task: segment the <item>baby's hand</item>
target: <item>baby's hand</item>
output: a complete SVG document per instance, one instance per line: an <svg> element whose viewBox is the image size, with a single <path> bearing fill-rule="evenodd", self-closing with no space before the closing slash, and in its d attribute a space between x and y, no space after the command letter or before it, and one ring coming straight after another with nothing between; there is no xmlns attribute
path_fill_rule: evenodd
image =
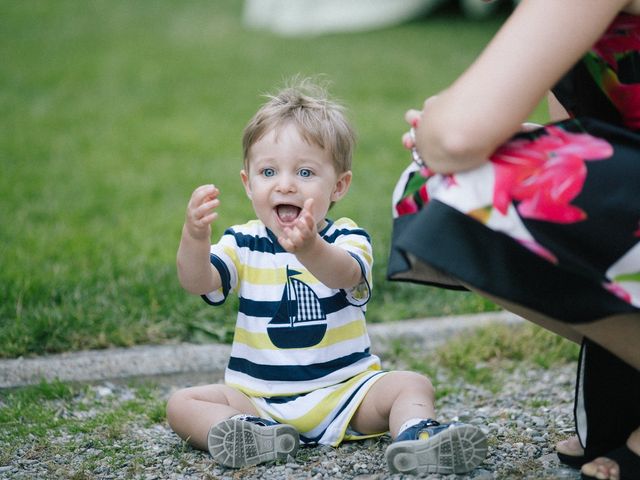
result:
<svg viewBox="0 0 640 480"><path fill-rule="evenodd" d="M191 237L197 239L210 239L211 231L210 225L216 219L218 215L214 210L218 207L220 202L218 198L220 191L213 185L210 184L201 186L195 189L191 197L186 210L185 228Z"/></svg>
<svg viewBox="0 0 640 480"><path fill-rule="evenodd" d="M313 199L307 199L300 214L293 227L285 229L282 236L278 238L279 243L287 252L294 253L301 253L313 246L318 239L318 232L316 223L312 214L313 204Z"/></svg>

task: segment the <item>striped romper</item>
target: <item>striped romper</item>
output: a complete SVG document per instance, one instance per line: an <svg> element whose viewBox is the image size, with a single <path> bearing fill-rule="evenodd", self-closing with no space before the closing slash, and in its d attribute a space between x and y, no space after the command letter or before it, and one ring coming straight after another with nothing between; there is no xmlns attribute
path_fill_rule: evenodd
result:
<svg viewBox="0 0 640 480"><path fill-rule="evenodd" d="M371 353L364 315L371 292L372 251L369 235L350 219L342 218L334 222L327 220L327 226L319 233L324 240L348 251L361 266L363 281L349 291L329 288L321 283L291 254L282 249L273 233L257 220L227 229L218 243L211 247L210 260L221 276L223 287L202 297L211 305L221 305L230 293L236 292L239 298L239 308L230 357L225 373L225 383L241 391L250 398L262 417L293 426L299 431L301 443L337 445L342 441L370 437L350 430L349 423L369 388L387 372L382 371L379 358Z"/></svg>

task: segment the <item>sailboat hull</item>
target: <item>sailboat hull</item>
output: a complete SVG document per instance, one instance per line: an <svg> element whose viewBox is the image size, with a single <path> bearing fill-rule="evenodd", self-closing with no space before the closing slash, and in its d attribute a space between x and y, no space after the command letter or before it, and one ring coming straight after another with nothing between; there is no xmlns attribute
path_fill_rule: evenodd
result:
<svg viewBox="0 0 640 480"><path fill-rule="evenodd" d="M284 287L280 303L273 317L267 326L267 332L272 344L279 348L300 348L311 347L318 344L323 338L327 329L326 317L320 301L314 291L306 284L300 280L292 277L301 273L286 266L287 283Z"/></svg>
<svg viewBox="0 0 640 480"><path fill-rule="evenodd" d="M318 324L316 325L297 325L294 327L284 327L268 326L267 331L268 335L272 343L279 348L303 348L317 345L323 338L327 329L327 324Z"/></svg>

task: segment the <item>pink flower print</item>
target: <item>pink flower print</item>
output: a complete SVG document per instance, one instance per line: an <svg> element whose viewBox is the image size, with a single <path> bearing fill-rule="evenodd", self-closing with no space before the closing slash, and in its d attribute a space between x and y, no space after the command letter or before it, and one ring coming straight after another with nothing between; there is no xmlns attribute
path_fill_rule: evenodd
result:
<svg viewBox="0 0 640 480"><path fill-rule="evenodd" d="M623 58L640 50L640 18L632 15L619 15L609 27L605 33L592 49L593 54L596 58L600 57L609 68L603 68L596 80L600 82L604 91L616 108L621 114L625 125L635 129L640 128L640 86L636 84L625 84L620 81L617 74L618 62Z"/></svg>
<svg viewBox="0 0 640 480"><path fill-rule="evenodd" d="M603 88L609 98L621 115L624 124L629 127L635 129L640 128L640 85L634 84L626 84L620 83L616 75L612 74L603 78Z"/></svg>
<svg viewBox="0 0 640 480"><path fill-rule="evenodd" d="M423 203L423 205L427 203L429 200L429 196L427 190L427 184L425 184L419 189L418 193Z"/></svg>
<svg viewBox="0 0 640 480"><path fill-rule="evenodd" d="M614 20L605 33L593 47L593 51L613 68L617 70L617 57L621 54L628 52L640 50L640 18L633 15L621 15Z"/></svg>
<svg viewBox="0 0 640 480"><path fill-rule="evenodd" d="M495 168L495 181L493 201L495 207L501 214L506 214L509 206L513 200L519 201L518 211L523 217L560 223L573 223L587 218L585 212L569 203L581 192L586 176L585 160L596 160L610 157L614 151L608 142L585 133L573 133L554 126L545 127L546 134L532 140L526 139L516 139L500 147L490 158Z"/></svg>
<svg viewBox="0 0 640 480"><path fill-rule="evenodd" d="M630 294L622 287L618 284L613 282L603 282L603 287L611 293L615 295L619 298L628 303L632 303L632 298Z"/></svg>
<svg viewBox="0 0 640 480"><path fill-rule="evenodd" d="M396 211L399 217L400 216L415 213L419 210L418 206L412 195L410 195L400 200L396 205Z"/></svg>
<svg viewBox="0 0 640 480"><path fill-rule="evenodd" d="M429 168L425 166L421 166L419 170L420 175L425 178L429 178L433 176L434 174Z"/></svg>
<svg viewBox="0 0 640 480"><path fill-rule="evenodd" d="M423 167L418 170L416 175L411 175L405 184L403 196L395 205L395 210L398 216L416 213L429 202L429 197L427 189L427 180L434 175L427 167Z"/></svg>
<svg viewBox="0 0 640 480"><path fill-rule="evenodd" d="M409 194L400 200L395 206L398 216L416 213L420 210L421 206L425 205L429 200L426 184L423 184L416 192ZM420 205L418 202L418 197L421 201Z"/></svg>
<svg viewBox="0 0 640 480"><path fill-rule="evenodd" d="M551 263L556 264L558 263L558 259L552 252L533 240L517 239L520 244L528 249L537 255L545 259Z"/></svg>
<svg viewBox="0 0 640 480"><path fill-rule="evenodd" d="M457 178L456 180L455 174L447 174L442 176L445 182L446 188L450 188L458 185Z"/></svg>

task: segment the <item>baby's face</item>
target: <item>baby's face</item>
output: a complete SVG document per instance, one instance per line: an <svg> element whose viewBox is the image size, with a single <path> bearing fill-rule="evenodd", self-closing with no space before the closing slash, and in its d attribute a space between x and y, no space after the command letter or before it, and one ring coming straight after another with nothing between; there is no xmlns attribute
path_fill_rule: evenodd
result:
<svg viewBox="0 0 640 480"><path fill-rule="evenodd" d="M247 194L251 200L257 216L276 236L281 236L285 227L291 227L297 219L306 200L310 198L314 199L312 213L319 231L325 226L325 218L331 202L339 200L344 194L348 185L343 185L342 176L336 173L330 154L317 145L307 143L293 124L287 124L276 133L272 130L266 134L249 149L248 170L241 173Z"/></svg>

